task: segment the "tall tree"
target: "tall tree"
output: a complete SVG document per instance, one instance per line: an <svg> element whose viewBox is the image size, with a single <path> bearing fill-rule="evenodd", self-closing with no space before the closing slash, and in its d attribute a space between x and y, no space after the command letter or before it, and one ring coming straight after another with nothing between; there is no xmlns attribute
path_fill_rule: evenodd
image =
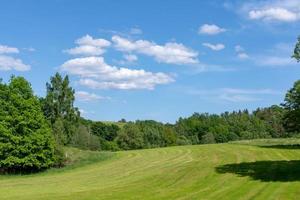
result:
<svg viewBox="0 0 300 200"><path fill-rule="evenodd" d="M69 85L69 80L68 76L62 77L58 72L52 77L50 79L50 83L46 83L47 92L46 99L42 100L43 104L43 108L45 115L55 129L64 130L58 132L56 136L60 143L65 144L69 143L72 136L75 132L78 123L80 112L79 114L78 108L74 107L75 95L74 97L75 91Z"/></svg>
<svg viewBox="0 0 300 200"><path fill-rule="evenodd" d="M287 131L292 132L296 132L300 131L300 80L299 80L295 82L293 87L288 91L285 97L285 102L283 105L286 110L285 116L284 119L284 124Z"/></svg>
<svg viewBox="0 0 300 200"><path fill-rule="evenodd" d="M292 54L292 58L295 58L297 61L298 63L300 60L300 37L299 35L298 40L295 46L293 56Z"/></svg>
<svg viewBox="0 0 300 200"><path fill-rule="evenodd" d="M23 77L12 77L8 85L0 83L0 170L5 171L19 171L17 172L39 170L51 166L55 161L55 145L53 136L44 116L39 102L37 97L33 95L33 92L29 83Z"/></svg>

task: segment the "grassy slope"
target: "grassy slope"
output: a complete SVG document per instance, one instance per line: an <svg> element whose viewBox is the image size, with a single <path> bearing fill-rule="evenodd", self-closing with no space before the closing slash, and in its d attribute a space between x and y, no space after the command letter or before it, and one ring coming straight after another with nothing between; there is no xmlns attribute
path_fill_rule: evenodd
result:
<svg viewBox="0 0 300 200"><path fill-rule="evenodd" d="M87 165L79 164L71 169L57 170L51 170L41 174L21 176L0 176L0 199L26 199L30 200L34 199L79 200L110 199L189 199L263 199L300 199L300 160L300 148L288 148L278 145L282 143L291 144L299 143L300 141L293 141L281 140L273 142L266 141L256 141L260 146L254 146L249 142L230 144L223 144L192 146L186 146L165 148L112 153L102 153L97 156L93 152L78 151L74 154L78 158L86 157L86 164L88 160L99 161ZM275 143L274 148L262 147L263 143ZM77 151L73 149L71 152Z"/></svg>

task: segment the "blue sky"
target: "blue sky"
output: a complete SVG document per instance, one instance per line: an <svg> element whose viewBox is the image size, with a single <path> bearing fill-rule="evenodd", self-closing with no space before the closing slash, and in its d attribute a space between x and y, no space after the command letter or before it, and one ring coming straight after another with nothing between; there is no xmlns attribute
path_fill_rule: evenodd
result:
<svg viewBox="0 0 300 200"><path fill-rule="evenodd" d="M300 65L290 58L297 37L300 33L300 0L232 1L200 1L196 0L184 1L166 0L162 1L114 0L87 0L25 1L9 0L0 2L0 77L7 81L12 74L24 76L30 81L36 94L40 96L45 96L45 84L56 71L70 76L72 86L76 91L76 104L81 110L83 116L95 120L115 121L124 118L129 120L144 119L153 119L165 122L174 122L180 117L188 116L195 112L218 113L240 109L252 109L282 103L285 93L300 76Z"/></svg>

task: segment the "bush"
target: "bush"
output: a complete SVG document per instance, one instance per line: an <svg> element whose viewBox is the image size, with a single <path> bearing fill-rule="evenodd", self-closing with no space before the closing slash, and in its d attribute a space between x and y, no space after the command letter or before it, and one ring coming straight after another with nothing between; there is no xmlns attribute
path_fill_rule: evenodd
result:
<svg viewBox="0 0 300 200"><path fill-rule="evenodd" d="M101 138L100 139L100 144L101 150L113 151L117 151L121 149L119 147L118 144L114 141L107 141Z"/></svg>
<svg viewBox="0 0 300 200"><path fill-rule="evenodd" d="M100 150L100 138L94 135L92 135L87 127L81 124L78 128L74 135L72 136L71 143L72 146L82 149L96 150Z"/></svg>
<svg viewBox="0 0 300 200"><path fill-rule="evenodd" d="M202 144L212 144L216 143L214 135L211 133L206 133L206 134L202 136L201 141Z"/></svg>
<svg viewBox="0 0 300 200"><path fill-rule="evenodd" d="M179 136L176 142L177 145L187 145L191 144L189 140L184 136Z"/></svg>

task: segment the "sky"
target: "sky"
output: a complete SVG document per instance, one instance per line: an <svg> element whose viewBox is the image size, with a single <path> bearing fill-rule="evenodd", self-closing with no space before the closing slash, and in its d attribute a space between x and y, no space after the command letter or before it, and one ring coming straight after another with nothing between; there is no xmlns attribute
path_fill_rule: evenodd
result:
<svg viewBox="0 0 300 200"><path fill-rule="evenodd" d="M300 30L300 0L233 1L209 0L204 1L194 0L163 0L142 1L136 0L56 0L48 1L20 0L1 0L0 5L0 76L6 83L12 74L25 77L31 84L36 95L45 96L45 85L56 72L70 76L71 86L75 89L76 100L75 104L80 110L82 116L92 120L115 121L124 118L128 120L149 119L173 123L180 117L186 117L196 112L219 113L241 109L254 109L282 103L286 92L300 76L300 64L290 58Z"/></svg>

